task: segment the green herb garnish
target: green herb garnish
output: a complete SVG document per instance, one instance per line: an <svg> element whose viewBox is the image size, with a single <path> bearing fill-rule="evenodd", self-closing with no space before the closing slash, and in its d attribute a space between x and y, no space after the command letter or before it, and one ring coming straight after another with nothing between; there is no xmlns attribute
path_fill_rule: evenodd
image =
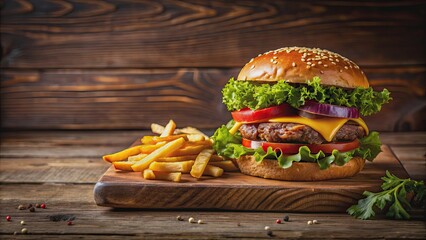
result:
<svg viewBox="0 0 426 240"><path fill-rule="evenodd" d="M424 208L426 199L425 197L426 191L425 186L423 181L417 181L409 179L401 179L392 174L388 171L386 171L386 176L382 177L383 183L381 187L383 191L375 193L365 191L363 194L366 198L359 200L357 205L354 205L347 209L348 214L360 219L369 219L375 216L375 208L382 210L387 206L389 206L385 217L396 219L409 219L410 217L408 211L411 210L411 205L407 200L407 193L413 193L415 196L414 201L421 204Z"/></svg>

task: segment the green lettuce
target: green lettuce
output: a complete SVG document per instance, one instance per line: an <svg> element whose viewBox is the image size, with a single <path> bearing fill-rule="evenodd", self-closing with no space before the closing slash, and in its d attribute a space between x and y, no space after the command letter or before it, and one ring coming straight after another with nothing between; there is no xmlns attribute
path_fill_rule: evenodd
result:
<svg viewBox="0 0 426 240"><path fill-rule="evenodd" d="M342 166L354 157L360 157L365 159L371 161L381 152L380 148L381 144L378 132L372 132L367 136L361 139L360 140L360 147L351 151L345 152L340 152L337 150L333 150L331 154L327 155L321 151L317 153L311 153L310 149L306 146L300 146L298 154L288 155L284 154L269 147L266 152L260 147L256 149L245 148L241 143L242 139L241 134L238 132L233 135L228 131L233 126L233 121L230 121L226 126L224 125L217 129L212 137L214 141L213 147L219 155L230 158L237 158L244 155L253 155L258 163L265 159L276 159L282 168L287 168L291 167L293 162L315 162L319 165L320 169L327 169L332 164Z"/></svg>
<svg viewBox="0 0 426 240"><path fill-rule="evenodd" d="M223 102L227 107L229 111L239 110L248 107L254 110L268 107L274 105L278 105L285 102L296 108L302 106L306 100L314 100L318 102L350 107L354 107L359 109L361 115L366 116L373 114L380 111L383 104L387 103L391 100L390 93L386 88L379 92L374 91L371 87L367 88L357 88L350 90L333 86L322 86L320 77L314 77L311 81L307 81L306 85L291 85L283 80L279 81L274 84L260 84L255 82L235 80L232 77L222 90L223 98Z"/></svg>

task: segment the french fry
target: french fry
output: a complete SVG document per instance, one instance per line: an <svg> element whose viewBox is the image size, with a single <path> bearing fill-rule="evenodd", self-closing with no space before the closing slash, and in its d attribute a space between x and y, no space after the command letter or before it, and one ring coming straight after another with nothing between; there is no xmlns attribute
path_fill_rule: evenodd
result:
<svg viewBox="0 0 426 240"><path fill-rule="evenodd" d="M153 133L161 135L164 131L164 126L154 123L152 123L151 126L151 130ZM176 130L175 131L176 133Z"/></svg>
<svg viewBox="0 0 426 240"><path fill-rule="evenodd" d="M196 146L188 146L184 148L178 149L170 154L168 157L172 157L188 155L194 155L198 154L204 149L210 148L209 146L203 145L200 145Z"/></svg>
<svg viewBox="0 0 426 240"><path fill-rule="evenodd" d="M129 162L135 162L140 160L147 156L149 154L140 153L140 154L132 156L129 156L127 160Z"/></svg>
<svg viewBox="0 0 426 240"><path fill-rule="evenodd" d="M123 161L119 161L111 163L114 165L115 169L126 171L132 171L134 170L130 167L134 164L133 162Z"/></svg>
<svg viewBox="0 0 426 240"><path fill-rule="evenodd" d="M194 163L193 159L188 161L176 162L157 162L155 161L150 164L149 167L150 170L164 172L176 172L189 173Z"/></svg>
<svg viewBox="0 0 426 240"><path fill-rule="evenodd" d="M181 147L185 141L184 138L180 138L173 141L169 142L163 146L157 149L147 156L141 160L132 165L132 169L137 172L140 172L148 168L151 163L159 158L168 156L169 154L170 153L175 151Z"/></svg>
<svg viewBox="0 0 426 240"><path fill-rule="evenodd" d="M140 148L140 152L146 154L147 154L151 153L162 146L163 146L167 143L165 142L157 142L159 143L148 145L142 145Z"/></svg>
<svg viewBox="0 0 426 240"><path fill-rule="evenodd" d="M197 156L198 155L186 155L184 156L170 157L166 157L160 158L155 161L159 162L177 162L191 160L195 160Z"/></svg>
<svg viewBox="0 0 426 240"><path fill-rule="evenodd" d="M153 141L154 136L143 136L141 139L141 143L145 145L150 145L155 144L157 143Z"/></svg>
<svg viewBox="0 0 426 240"><path fill-rule="evenodd" d="M205 136L204 136L200 134L188 134L187 137L188 137L188 141L191 142L195 142L204 141L206 140Z"/></svg>
<svg viewBox="0 0 426 240"><path fill-rule="evenodd" d="M183 147L192 146L205 145L210 147L211 145L212 147L212 142L209 140L204 140L200 141L194 142L189 141L185 142L185 145L184 143Z"/></svg>
<svg viewBox="0 0 426 240"><path fill-rule="evenodd" d="M161 137L165 137L169 136L173 134L176 127L176 125L174 121L172 120L171 119L164 129L160 136Z"/></svg>
<svg viewBox="0 0 426 240"><path fill-rule="evenodd" d="M210 162L222 161L226 160L221 156L217 155L212 155L211 160L210 158Z"/></svg>
<svg viewBox="0 0 426 240"><path fill-rule="evenodd" d="M219 177L223 174L223 170L222 168L210 165L207 165L204 171L203 175L213 176L214 177Z"/></svg>
<svg viewBox="0 0 426 240"><path fill-rule="evenodd" d="M161 137L155 136L152 138L152 142L156 143L163 142L169 142L171 141L182 137L183 138L186 140L188 140L187 135L185 134L179 134L177 135L172 135L164 137Z"/></svg>
<svg viewBox="0 0 426 240"><path fill-rule="evenodd" d="M191 127L184 127L186 128L178 129L177 128L178 133L194 134L198 134L202 135L207 139L209 139L209 137L199 130L195 128Z"/></svg>
<svg viewBox="0 0 426 240"><path fill-rule="evenodd" d="M233 171L237 171L239 170L234 164L231 160L228 160L224 161L218 161L214 162L210 161L209 164L210 165L222 168L225 171L231 172Z"/></svg>
<svg viewBox="0 0 426 240"><path fill-rule="evenodd" d="M166 180L171 181L178 182L182 179L181 178L182 173L178 172L171 172L169 173L165 172L161 172L153 171L149 169L145 169L143 173L143 177L146 179L153 179Z"/></svg>
<svg viewBox="0 0 426 240"><path fill-rule="evenodd" d="M129 148L128 148L119 152L103 156L103 160L110 162L113 162L127 160L128 157L131 156L136 155L140 153L140 149L139 149L141 145L139 145Z"/></svg>
<svg viewBox="0 0 426 240"><path fill-rule="evenodd" d="M143 172L143 177L146 179L156 179L156 177L153 171L149 169L145 169Z"/></svg>
<svg viewBox="0 0 426 240"><path fill-rule="evenodd" d="M202 176L205 169L214 151L211 149L205 149L200 152L195 161L190 172L191 176L195 178L199 178Z"/></svg>

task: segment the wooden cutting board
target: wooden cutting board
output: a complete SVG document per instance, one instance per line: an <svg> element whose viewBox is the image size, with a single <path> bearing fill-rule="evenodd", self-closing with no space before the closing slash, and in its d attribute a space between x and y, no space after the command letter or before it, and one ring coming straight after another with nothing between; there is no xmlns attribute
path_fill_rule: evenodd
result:
<svg viewBox="0 0 426 240"><path fill-rule="evenodd" d="M182 181L178 183L156 180L144 180L140 172L126 172L116 171L112 165L99 180L94 189L94 195L97 205L102 206L120 208L180 209L210 209L233 210L274 211L299 212L345 212L348 207L357 202L361 198L364 191L378 191L382 182L381 178L387 169L399 177L407 178L408 174L395 156L387 146L382 146L383 152L377 157L373 163L367 162L362 172L352 178L313 182L294 182L270 180L245 175L241 173L226 173L219 178L204 177L198 181L187 174L183 174Z"/></svg>

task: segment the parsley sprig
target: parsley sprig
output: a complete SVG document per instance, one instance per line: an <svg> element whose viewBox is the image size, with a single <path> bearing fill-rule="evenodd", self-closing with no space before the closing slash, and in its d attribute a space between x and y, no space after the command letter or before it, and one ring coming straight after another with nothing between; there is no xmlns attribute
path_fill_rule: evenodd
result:
<svg viewBox="0 0 426 240"><path fill-rule="evenodd" d="M382 177L383 183L380 187L384 190L381 192L373 193L366 190L363 194L366 198L359 200L357 205L352 206L346 211L351 215L361 219L369 219L375 216L375 208L382 210L387 206L389 206L386 215L387 218L402 219L409 219L410 217L408 212L412 208L410 203L407 200L407 193L415 193L414 202L419 203L423 208L425 204L426 189L423 181L417 181L409 179L401 179L392 174L388 171L386 171L386 176Z"/></svg>

